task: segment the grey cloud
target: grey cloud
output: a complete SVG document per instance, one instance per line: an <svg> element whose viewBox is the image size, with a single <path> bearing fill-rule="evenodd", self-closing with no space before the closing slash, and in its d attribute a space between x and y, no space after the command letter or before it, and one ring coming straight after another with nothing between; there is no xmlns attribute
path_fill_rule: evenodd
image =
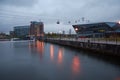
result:
<svg viewBox="0 0 120 80"><path fill-rule="evenodd" d="M119 15L116 13L119 13L120 7L120 0L88 0L84 1L80 0L77 0L73 1L68 1L68 3L66 2L63 3L63 5L61 4L62 5L60 10L58 9L57 9L55 14L56 14L60 15L59 14L64 16L66 15L78 18L83 17L89 18L93 19L92 18L96 21L96 20L99 21L105 20L109 20L107 19L109 18L107 17L111 17L113 18L111 19L109 19L110 20L112 20L116 19L116 17L114 17L111 16L116 16L114 15L118 16L117 18L120 18ZM64 11L61 11L62 10Z"/></svg>
<svg viewBox="0 0 120 80"><path fill-rule="evenodd" d="M107 21L115 21L120 19L120 14L119 16L120 10L120 0L0 0L0 4L5 5L7 5L12 6L12 9L17 10L19 14L17 15L23 15L23 17L19 16L14 16L17 17L20 21L18 21L17 20L10 24L13 24L13 26L18 24L17 22L23 21L21 22L24 22L32 20L38 20L40 19L48 25L46 29L46 30L50 31L51 28L48 26L51 26L55 29L53 30L57 30L58 27L55 27L58 25L51 25L49 24L53 24L58 20L62 21L64 22L62 23L67 22L70 20L74 22L76 20L80 19L81 17L85 17L85 18L90 20L91 22ZM10 20L6 17L3 17L7 19L4 19L9 21ZM26 19L21 19L25 16ZM36 16L35 19L31 18L35 16ZM13 11L14 13L14 14L18 14L17 13ZM15 6L20 6L20 8L19 8ZM3 10L6 7L2 7ZM10 10L11 8L11 7L7 8ZM22 14L25 12L27 14ZM11 12L11 16L13 13ZM34 13L36 14L32 14L32 12ZM0 20L3 21L1 18ZM6 13L5 11L3 12ZM61 26L63 29L62 25ZM14 9L13 7L14 5ZM9 15L6 15L9 16L10 14ZM66 24L62 24L64 25ZM9 26L8 24L7 26ZM4 15L6 16L5 14Z"/></svg>
<svg viewBox="0 0 120 80"><path fill-rule="evenodd" d="M15 6L21 6L19 7L23 6L21 7L26 6L32 6L38 2L38 0L0 0L0 5L4 5Z"/></svg>

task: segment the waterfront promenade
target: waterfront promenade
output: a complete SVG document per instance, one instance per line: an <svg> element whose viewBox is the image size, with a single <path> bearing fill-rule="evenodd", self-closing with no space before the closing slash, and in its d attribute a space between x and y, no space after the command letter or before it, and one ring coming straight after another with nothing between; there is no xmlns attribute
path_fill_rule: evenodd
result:
<svg viewBox="0 0 120 80"><path fill-rule="evenodd" d="M96 52L101 54L104 55L119 56L120 56L120 42L111 41L99 40L90 38L82 39L68 38L70 39L66 38L48 38L44 41L54 43L66 46L68 46L81 49L82 50Z"/></svg>
<svg viewBox="0 0 120 80"><path fill-rule="evenodd" d="M120 41L115 41L117 40L112 41L108 39L105 39L103 40L99 38L94 38L96 39L92 38L77 38L79 39L71 38L49 38L47 39L56 40L61 40L72 41L81 42L85 42L96 43L107 44L120 45Z"/></svg>

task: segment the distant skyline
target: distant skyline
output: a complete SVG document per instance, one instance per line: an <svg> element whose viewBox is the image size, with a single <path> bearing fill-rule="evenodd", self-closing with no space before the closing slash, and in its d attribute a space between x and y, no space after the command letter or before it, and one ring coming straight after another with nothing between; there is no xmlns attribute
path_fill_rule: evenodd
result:
<svg viewBox="0 0 120 80"><path fill-rule="evenodd" d="M67 33L68 33L70 28L72 31L73 34L74 32L72 25L73 24L79 24L78 22L82 20L80 19L84 16L85 20L90 20L90 22L112 22L119 21L120 19L120 4L120 0L58 0L60 1L56 0L0 0L0 32L4 32L7 33L12 30L14 26L18 26L29 25L30 23L30 21L43 21L44 23L45 28L45 32L56 32L63 31L63 30ZM59 19L60 23L61 24L56 24L56 23ZM70 24L68 23L70 20Z"/></svg>

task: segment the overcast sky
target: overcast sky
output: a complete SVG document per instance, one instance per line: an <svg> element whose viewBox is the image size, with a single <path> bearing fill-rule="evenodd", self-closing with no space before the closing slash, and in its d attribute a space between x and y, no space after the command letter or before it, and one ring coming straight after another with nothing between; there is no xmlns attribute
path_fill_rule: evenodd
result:
<svg viewBox="0 0 120 80"><path fill-rule="evenodd" d="M65 30L66 34L69 30L71 28L73 33L74 31L72 27L72 24L78 24L83 21L81 19L83 16L85 19L84 23L88 23L87 20L90 20L91 24L93 22L112 22L119 21L120 19L120 0L58 0L60 1L56 0L0 0L0 32L4 32L8 33L11 29L12 31L14 26L18 26L29 25L30 23L30 21L43 21L45 26L45 32L57 32ZM60 24L56 24L57 20L61 21L60 22ZM72 22L69 25L68 21ZM77 23L74 22L77 21Z"/></svg>

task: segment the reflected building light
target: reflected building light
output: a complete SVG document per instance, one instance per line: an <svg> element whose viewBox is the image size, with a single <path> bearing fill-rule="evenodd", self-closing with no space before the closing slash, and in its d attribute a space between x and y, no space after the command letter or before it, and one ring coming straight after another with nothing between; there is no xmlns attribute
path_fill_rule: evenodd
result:
<svg viewBox="0 0 120 80"><path fill-rule="evenodd" d="M61 64L63 60L63 49L61 48L59 48L58 53L58 64Z"/></svg>
<svg viewBox="0 0 120 80"><path fill-rule="evenodd" d="M72 69L74 74L78 74L80 70L80 61L78 56L74 56L73 58L72 65Z"/></svg>
<svg viewBox="0 0 120 80"><path fill-rule="evenodd" d="M120 77L118 77L114 80L120 80Z"/></svg>
<svg viewBox="0 0 120 80"><path fill-rule="evenodd" d="M42 57L44 52L44 42L38 41L36 41L37 50L40 54L40 57Z"/></svg>
<svg viewBox="0 0 120 80"><path fill-rule="evenodd" d="M54 58L54 46L52 45L50 45L50 57L52 61Z"/></svg>
<svg viewBox="0 0 120 80"><path fill-rule="evenodd" d="M44 42L36 41L37 51L41 53L45 52L44 51Z"/></svg>

